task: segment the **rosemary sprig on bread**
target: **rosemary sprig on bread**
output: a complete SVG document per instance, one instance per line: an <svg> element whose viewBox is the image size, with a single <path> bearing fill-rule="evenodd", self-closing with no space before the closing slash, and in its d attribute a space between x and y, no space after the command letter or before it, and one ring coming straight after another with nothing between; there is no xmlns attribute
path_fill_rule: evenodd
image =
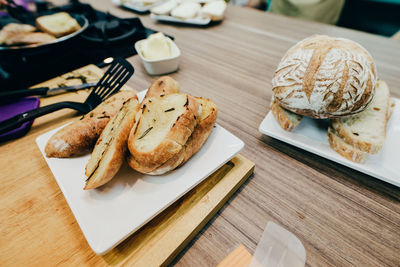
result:
<svg viewBox="0 0 400 267"><path fill-rule="evenodd" d="M114 178L126 159L128 164L133 170L150 175L161 175L173 170L188 161L204 144L212 130L217 118L217 105L210 100L181 93L179 83L170 77L165 76L156 80L150 87L141 103L139 103L135 91L122 91L105 102L92 112L57 132L49 141L46 148L47 157L70 157L84 154L94 149L86 166L86 181L85 190L100 187Z"/></svg>

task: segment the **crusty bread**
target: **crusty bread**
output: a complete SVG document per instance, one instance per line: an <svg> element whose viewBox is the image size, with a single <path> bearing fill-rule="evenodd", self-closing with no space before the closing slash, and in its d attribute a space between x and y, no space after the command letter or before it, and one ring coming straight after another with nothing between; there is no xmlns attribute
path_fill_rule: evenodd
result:
<svg viewBox="0 0 400 267"><path fill-rule="evenodd" d="M31 25L27 24L11 23L10 23L6 25L0 30L0 44L7 44L7 40L15 35L18 35L24 33L28 33L33 32L37 29Z"/></svg>
<svg viewBox="0 0 400 267"><path fill-rule="evenodd" d="M60 12L51 15L47 15L36 18L36 24L39 29L43 31L56 37L60 37L74 32L80 29L81 27L77 21L66 12Z"/></svg>
<svg viewBox="0 0 400 267"><path fill-rule="evenodd" d="M367 107L373 96L377 78L376 68L372 58L366 49L351 40L320 35L315 35L301 41L291 48L288 51L282 59L274 75L272 82L275 99L280 106L295 113L315 118L332 118L359 113Z"/></svg>
<svg viewBox="0 0 400 267"><path fill-rule="evenodd" d="M200 117L200 121L194 130L192 134L180 152L179 152L159 167L146 174L153 175L160 175L175 169L177 167L183 165L187 161L197 152L198 152L208 138L215 124L217 117L218 110L216 104L210 100L204 98L196 97L196 101L202 106L202 109Z"/></svg>
<svg viewBox="0 0 400 267"><path fill-rule="evenodd" d="M160 166L180 151L187 141L199 121L199 114L201 114L201 107L193 97L185 94L171 94L163 97L154 97L149 99L147 103L142 108L142 114L139 119L136 126L131 131L128 142L128 146L131 156L129 163L138 163L129 165L139 171L137 166L151 170Z"/></svg>
<svg viewBox="0 0 400 267"><path fill-rule="evenodd" d="M175 0L170 0L166 2L165 2L162 4L155 7L150 10L151 13L158 15L168 15L172 10L173 9L178 5L178 2Z"/></svg>
<svg viewBox="0 0 400 267"><path fill-rule="evenodd" d="M154 81L148 90L142 102L142 107L153 97L164 97L169 94L180 93L180 86L178 82L169 76L164 76ZM148 166L139 164L128 152L127 160L128 164L134 169L142 173L148 173L156 167L154 166ZM142 112L142 108L137 114L137 118L141 117ZM136 129L136 124L132 130Z"/></svg>
<svg viewBox="0 0 400 267"><path fill-rule="evenodd" d="M328 133L329 143L332 149L334 150L342 156L351 161L355 162L360 163L364 162L367 158L369 154L358 149L345 142L342 138L339 137L334 129L330 127L328 127Z"/></svg>
<svg viewBox="0 0 400 267"><path fill-rule="evenodd" d="M84 190L92 189L103 185L112 179L121 167L127 147L127 142L130 131L134 124L136 114L140 108L140 105L136 96L135 96L125 102L121 109L110 121L105 128L100 136L88 162L85 173L88 178Z"/></svg>
<svg viewBox="0 0 400 267"><path fill-rule="evenodd" d="M285 130L287 131L291 131L301 122L302 118L302 116L294 113L283 108L273 100L272 99L272 103L270 107L271 111L279 125Z"/></svg>
<svg viewBox="0 0 400 267"><path fill-rule="evenodd" d="M49 157L65 158L82 155L90 152L94 146L98 138L110 119L112 117L119 111L125 101L137 93L133 90L125 90L117 93L102 103L92 111L87 114L80 119L68 125L57 132L51 137L46 145L45 150L46 156Z"/></svg>
<svg viewBox="0 0 400 267"><path fill-rule="evenodd" d="M148 90L142 102L142 105L146 104L148 100L149 99L153 97L162 97L171 94L180 92L180 86L179 82L178 82L169 76L163 76L158 79L154 81Z"/></svg>
<svg viewBox="0 0 400 267"><path fill-rule="evenodd" d="M213 21L218 21L223 20L227 6L226 2L223 0L216 0L218 1L214 1L206 3L201 9L201 11L200 11L203 17L209 18Z"/></svg>
<svg viewBox="0 0 400 267"><path fill-rule="evenodd" d="M43 43L54 41L56 38L53 36L49 34L40 32L25 32L27 33L22 33L12 34L5 40L5 44L10 46L15 45L27 45Z"/></svg>
<svg viewBox="0 0 400 267"><path fill-rule="evenodd" d="M193 18L197 16L201 8L201 6L199 3L191 2L184 2L173 9L172 8L171 15L172 16L182 20L189 19Z"/></svg>
<svg viewBox="0 0 400 267"><path fill-rule="evenodd" d="M376 88L376 92L374 97L367 109L358 114L346 117L334 119L332 121L332 126L337 133L337 135L347 143L360 150L366 152L373 154L378 152L382 147L384 143L386 134L386 124L388 119L390 94L389 89L386 83L382 81L378 81Z"/></svg>

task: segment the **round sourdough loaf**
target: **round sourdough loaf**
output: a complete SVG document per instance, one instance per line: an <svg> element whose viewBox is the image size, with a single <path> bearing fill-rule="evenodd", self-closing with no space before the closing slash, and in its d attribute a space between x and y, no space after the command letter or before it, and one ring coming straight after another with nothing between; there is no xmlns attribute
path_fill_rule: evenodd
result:
<svg viewBox="0 0 400 267"><path fill-rule="evenodd" d="M354 41L342 38L337 38L321 35L314 35L301 41L287 51L280 63L274 75L272 82L274 96L279 105L295 113L315 118L327 118L340 117L360 112L366 108L374 95L377 78L376 68L373 60L368 51Z"/></svg>

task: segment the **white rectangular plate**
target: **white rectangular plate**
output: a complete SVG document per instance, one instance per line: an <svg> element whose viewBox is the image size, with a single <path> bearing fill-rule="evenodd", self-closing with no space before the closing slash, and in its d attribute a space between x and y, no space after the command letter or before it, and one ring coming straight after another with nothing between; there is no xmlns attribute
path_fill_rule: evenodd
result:
<svg viewBox="0 0 400 267"><path fill-rule="evenodd" d="M187 162L180 168L161 176L150 176L137 173L124 164L122 168L110 182L100 188L91 190L83 190L85 183L85 168L90 155L67 159L49 158L45 156L44 149L48 140L59 128L43 134L36 139L37 144L53 174L71 209L84 235L94 252L98 254L104 254L117 245L169 206L232 158L244 147L244 143L239 139L217 124L202 148ZM144 96L144 92L138 94L140 100Z"/></svg>
<svg viewBox="0 0 400 267"><path fill-rule="evenodd" d="M207 18L198 17L190 19L186 19L184 20L180 19L170 16L164 15L160 15L150 14L150 18L154 19L155 20L167 22L171 22L184 24L201 25L206 25L210 23L211 21L211 19Z"/></svg>
<svg viewBox="0 0 400 267"><path fill-rule="evenodd" d="M162 0L158 1L153 4L146 5L139 3L124 3L123 1L119 0L113 0L112 2L115 4L123 7L133 11L142 13L146 12L150 10L154 7L163 3L164 1Z"/></svg>
<svg viewBox="0 0 400 267"><path fill-rule="evenodd" d="M369 156L366 162L359 164L346 159L333 150L329 145L327 133L328 120L318 120L304 117L299 125L291 132L283 130L276 121L271 111L267 115L259 126L259 131L264 134L331 160L351 168L400 187L400 165L398 160L400 148L400 99L395 99L396 104L392 115L388 123L385 144L378 154Z"/></svg>

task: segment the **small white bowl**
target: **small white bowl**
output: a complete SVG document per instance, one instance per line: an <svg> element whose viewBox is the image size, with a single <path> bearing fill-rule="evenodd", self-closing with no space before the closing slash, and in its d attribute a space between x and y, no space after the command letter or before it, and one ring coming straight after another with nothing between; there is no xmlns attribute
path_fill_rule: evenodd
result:
<svg viewBox="0 0 400 267"><path fill-rule="evenodd" d="M145 39L135 42L135 48L147 72L151 75L160 75L170 73L176 71L178 68L179 62L179 58L181 53L178 47L172 40L168 38L169 43L170 41L171 52L172 56L168 58L153 60L148 60L143 57L142 50L142 46Z"/></svg>

